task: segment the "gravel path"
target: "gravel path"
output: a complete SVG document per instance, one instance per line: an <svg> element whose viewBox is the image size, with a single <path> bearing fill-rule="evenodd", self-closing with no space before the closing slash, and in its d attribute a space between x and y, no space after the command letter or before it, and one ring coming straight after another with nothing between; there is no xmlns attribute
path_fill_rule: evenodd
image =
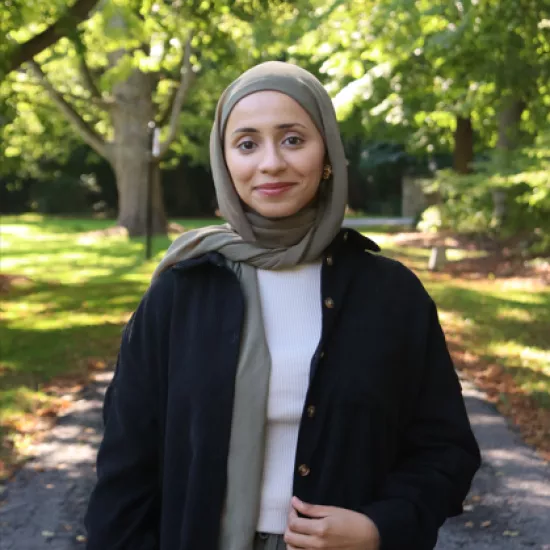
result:
<svg viewBox="0 0 550 550"><path fill-rule="evenodd" d="M85 533L82 520L88 497L94 482L95 455L100 441L102 428L101 409L105 390L112 374L100 375L96 382L85 390L66 415L61 417L47 439L37 446L37 458L25 466L3 492L0 503L0 550L83 550L85 546Z"/></svg>
<svg viewBox="0 0 550 550"><path fill-rule="evenodd" d="M46 441L39 445L37 459L27 465L5 489L0 498L0 550L83 550L85 546L82 518L89 493L94 481L94 463L96 449L101 437L101 403L110 375L106 375L85 391L69 413L61 418ZM467 510L463 515L448 521L441 531L437 550L456 550L466 548L474 550L550 550L550 468L532 450L524 445L517 434L509 429L505 421L469 383L463 382L465 396L472 423L483 452L484 464L476 477L468 499Z"/></svg>

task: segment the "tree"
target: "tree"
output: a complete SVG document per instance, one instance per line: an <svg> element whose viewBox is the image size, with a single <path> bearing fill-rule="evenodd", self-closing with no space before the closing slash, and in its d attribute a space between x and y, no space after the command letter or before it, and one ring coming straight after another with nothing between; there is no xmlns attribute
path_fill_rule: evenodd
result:
<svg viewBox="0 0 550 550"><path fill-rule="evenodd" d="M154 120L161 129L163 140L158 153L153 160L157 173L160 161L166 157L178 134L181 110L201 62L197 54L202 42L211 39L208 26L201 18L201 13L185 13L171 3L103 2L102 7L84 24L28 65L28 70L15 76L11 82L25 92L27 106L36 114L37 101L32 95L38 83L79 136L98 154L108 160L116 176L119 199L118 223L128 229L130 235L143 234L146 223L146 196L148 168L150 157L148 124ZM153 180L153 228L156 233L164 233L166 224L158 175ZM209 63L208 54L201 61ZM11 154L20 152L16 148Z"/></svg>
<svg viewBox="0 0 550 550"><path fill-rule="evenodd" d="M362 0L338 7L323 26L306 36L297 46L302 53L309 50L333 83L331 88L339 90L335 98L342 119L356 114L355 107L362 109L363 117L355 120L368 131L382 120L388 125L399 126L401 138L408 137L411 150L450 144L453 136L470 141L470 123L483 144L494 143L497 127L495 110L509 93L527 97L528 108L539 103L536 90L549 80L549 35L550 5L546 2L523 0L519 4L512 0L467 0L456 2L421 0Z"/></svg>
<svg viewBox="0 0 550 550"><path fill-rule="evenodd" d="M315 17L308 17L306 2L257 2L248 0L232 3L231 11L226 1L181 4L170 1L106 0L91 18L29 64L29 71L11 78L11 83L17 90L17 97L12 99L17 114L22 104L36 115L38 105L54 104L83 140L110 163L116 176L119 198L118 223L127 228L131 235L140 235L145 229L145 198L149 156L147 124L153 119L161 130L162 142L158 154L153 158L157 171L160 161L168 162L182 152L204 158L207 153L206 140L216 99L224 86L244 69L258 61L283 56L289 40L304 21L311 25L316 23ZM153 227L157 233L166 230L159 178L155 176L153 194ZM21 153L21 144L13 126L23 123L17 115L3 134L11 157ZM259 31L275 18L282 24L270 34ZM48 93L48 102L37 90L37 83ZM182 112L186 122L184 132L180 131Z"/></svg>
<svg viewBox="0 0 550 550"><path fill-rule="evenodd" d="M29 29L39 24L44 24L44 16L48 20L48 13L52 11L52 2L45 3L39 1L29 2L20 2L20 0L5 0L4 6L0 10L2 14L2 23L0 23L0 32L7 38L0 47L0 81L9 73L17 69L24 63L30 61L41 52L51 46L57 41L68 34L70 30L88 17L100 0L77 0L72 6L66 7L65 1L59 6L53 6L55 10L54 18L45 29L38 33L26 38L21 42L14 40L11 35L15 34L26 35L31 34Z"/></svg>
<svg viewBox="0 0 550 550"><path fill-rule="evenodd" d="M370 134L379 139L393 139L406 143L409 151L433 154L439 150L453 149L453 167L457 174L468 175L474 167L474 152L485 154L493 148L501 163L492 163L493 170L514 172L514 149L531 141L537 133L545 131L549 107L550 55L550 5L546 2L527 0L462 0L457 2L418 0L364 0L338 8L324 26L311 33L296 48L312 51L338 92L335 98L340 117L353 132ZM505 204L505 188L494 187L494 195L501 206ZM502 209L497 209L496 219L504 217ZM500 178L490 178L493 186ZM526 131L520 132L520 123Z"/></svg>

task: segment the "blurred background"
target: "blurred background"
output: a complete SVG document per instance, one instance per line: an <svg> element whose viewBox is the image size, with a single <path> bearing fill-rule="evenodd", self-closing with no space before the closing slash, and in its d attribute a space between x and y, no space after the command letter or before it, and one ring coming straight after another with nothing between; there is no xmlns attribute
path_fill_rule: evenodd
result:
<svg viewBox="0 0 550 550"><path fill-rule="evenodd" d="M0 183L1 240L0 478L6 479L35 452L35 445L87 384L113 365L122 328L146 288L154 266L175 235L184 230L219 221L208 162L208 139L217 99L224 88L244 70L264 60L294 62L317 75L333 99L349 161L350 185L348 223L369 234L384 250L416 271L437 302L455 361L464 375L474 381L544 457L550 457L550 9L547 0L314 0L308 1L222 0L4 0L0 7ZM151 259L144 258L148 203L151 207ZM151 155L154 129L159 141Z"/></svg>

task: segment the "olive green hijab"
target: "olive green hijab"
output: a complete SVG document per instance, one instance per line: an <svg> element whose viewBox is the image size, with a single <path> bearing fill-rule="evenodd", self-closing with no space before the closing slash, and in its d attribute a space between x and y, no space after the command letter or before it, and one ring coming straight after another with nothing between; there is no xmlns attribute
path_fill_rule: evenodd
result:
<svg viewBox="0 0 550 550"><path fill-rule="evenodd" d="M173 242L157 269L155 275L180 260L214 250L218 251L231 260L248 264L265 269L281 269L317 259L339 231L343 220L347 199L347 163L332 102L322 85L312 74L294 65L280 62L268 62L256 66L246 72L226 89L219 100L210 140L210 160L219 208L228 224L201 229L185 233ZM284 219L268 219L245 210L236 192L227 169L223 152L223 134L228 117L232 109L240 99L255 92L264 90L279 91L293 98L307 111L323 137L327 147L327 156L332 167L332 179L321 182L318 201L315 206Z"/></svg>
<svg viewBox="0 0 550 550"><path fill-rule="evenodd" d="M213 251L220 252L239 279L245 299L245 316L236 375L232 425L227 466L227 484L224 510L221 519L220 550L252 550L258 517L263 467L267 399L271 361L265 337L257 282L256 269L282 269L317 260L332 241L341 227L347 201L347 164L332 101L321 84L311 73L293 65L279 62L266 62L246 71L224 91L218 103L210 140L210 161L220 211L228 223L185 233L174 241L154 272L153 279L175 263ZM328 159L332 167L332 177L320 183L317 200L310 206L287 218L269 219L245 209L236 192L228 172L223 152L224 130L231 110L241 98L259 91L278 91L291 97L307 111L325 141Z"/></svg>

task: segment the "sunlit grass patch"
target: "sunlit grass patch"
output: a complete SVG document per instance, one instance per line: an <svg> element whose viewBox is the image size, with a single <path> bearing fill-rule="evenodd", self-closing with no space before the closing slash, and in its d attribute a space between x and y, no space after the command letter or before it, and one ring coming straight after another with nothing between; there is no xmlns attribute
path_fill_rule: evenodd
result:
<svg viewBox="0 0 550 550"><path fill-rule="evenodd" d="M130 239L117 236L106 236L95 242L83 244L81 235L108 227L112 222L88 220L52 220L34 216L4 218L0 227L1 265L2 274L13 277L10 289L1 296L0 311L1 333L0 344L0 426L8 431L7 440L18 446L27 439L16 436L23 428L33 425L32 417L46 407L58 407L58 397L44 391L50 381L58 377L87 377L87 358L100 356L111 363L117 352L122 329L146 288L158 259L170 242L168 238L154 238L154 258L147 263L144 259L144 239Z"/></svg>
<svg viewBox="0 0 550 550"><path fill-rule="evenodd" d="M519 308L511 308L501 307L497 312L497 319L502 320L514 320L525 323L528 323L532 321L532 317L529 311Z"/></svg>
<svg viewBox="0 0 550 550"><path fill-rule="evenodd" d="M518 386L541 405L550 409L550 291L507 290L501 281L493 281L489 286L485 282L457 281L431 284L429 276L424 276L424 280L441 310L459 313L464 321L469 321L472 329L468 333L468 338L461 341L464 347L486 361L502 365L511 373Z"/></svg>
<svg viewBox="0 0 550 550"><path fill-rule="evenodd" d="M550 409L550 290L527 280L514 280L481 278L476 280L455 278L445 273L434 274L428 271L427 262L430 252L428 248L398 246L393 244L390 236L382 252L401 261L416 272L436 302L448 340L460 347L464 356L470 361L481 361L487 364L497 364L506 368L525 395L531 397L542 407ZM447 254L450 261L479 256L485 252L469 250L450 249Z"/></svg>
<svg viewBox="0 0 550 550"><path fill-rule="evenodd" d="M519 387L534 398L544 407L550 409L550 350L533 346L528 347L516 341L493 341L488 347L488 353L499 360L511 373Z"/></svg>
<svg viewBox="0 0 550 550"><path fill-rule="evenodd" d="M174 236L155 238L153 242L153 257L149 262L144 260L144 239L115 234L103 235L96 232L111 227L114 222L106 220L55 218L33 215L3 217L0 229L0 265L2 273L13 277L10 290L0 297L0 429L8 430L10 440L24 451L34 418L48 409L62 406L59 395L48 391L48 384L59 377L87 377L91 358L111 365L117 353L122 329L149 283L152 272ZM453 278L448 274L432 274L426 269L430 252L427 248L395 245L392 235L371 230L366 232L389 255L403 262L417 273L435 300L449 341L463 350L465 360L495 362L507 368L522 389L544 407L550 408L550 342L550 291L517 281L479 279L473 280ZM477 256L484 252L458 249L448 250L448 259L454 261ZM176 220L184 228L191 229L221 220Z"/></svg>

